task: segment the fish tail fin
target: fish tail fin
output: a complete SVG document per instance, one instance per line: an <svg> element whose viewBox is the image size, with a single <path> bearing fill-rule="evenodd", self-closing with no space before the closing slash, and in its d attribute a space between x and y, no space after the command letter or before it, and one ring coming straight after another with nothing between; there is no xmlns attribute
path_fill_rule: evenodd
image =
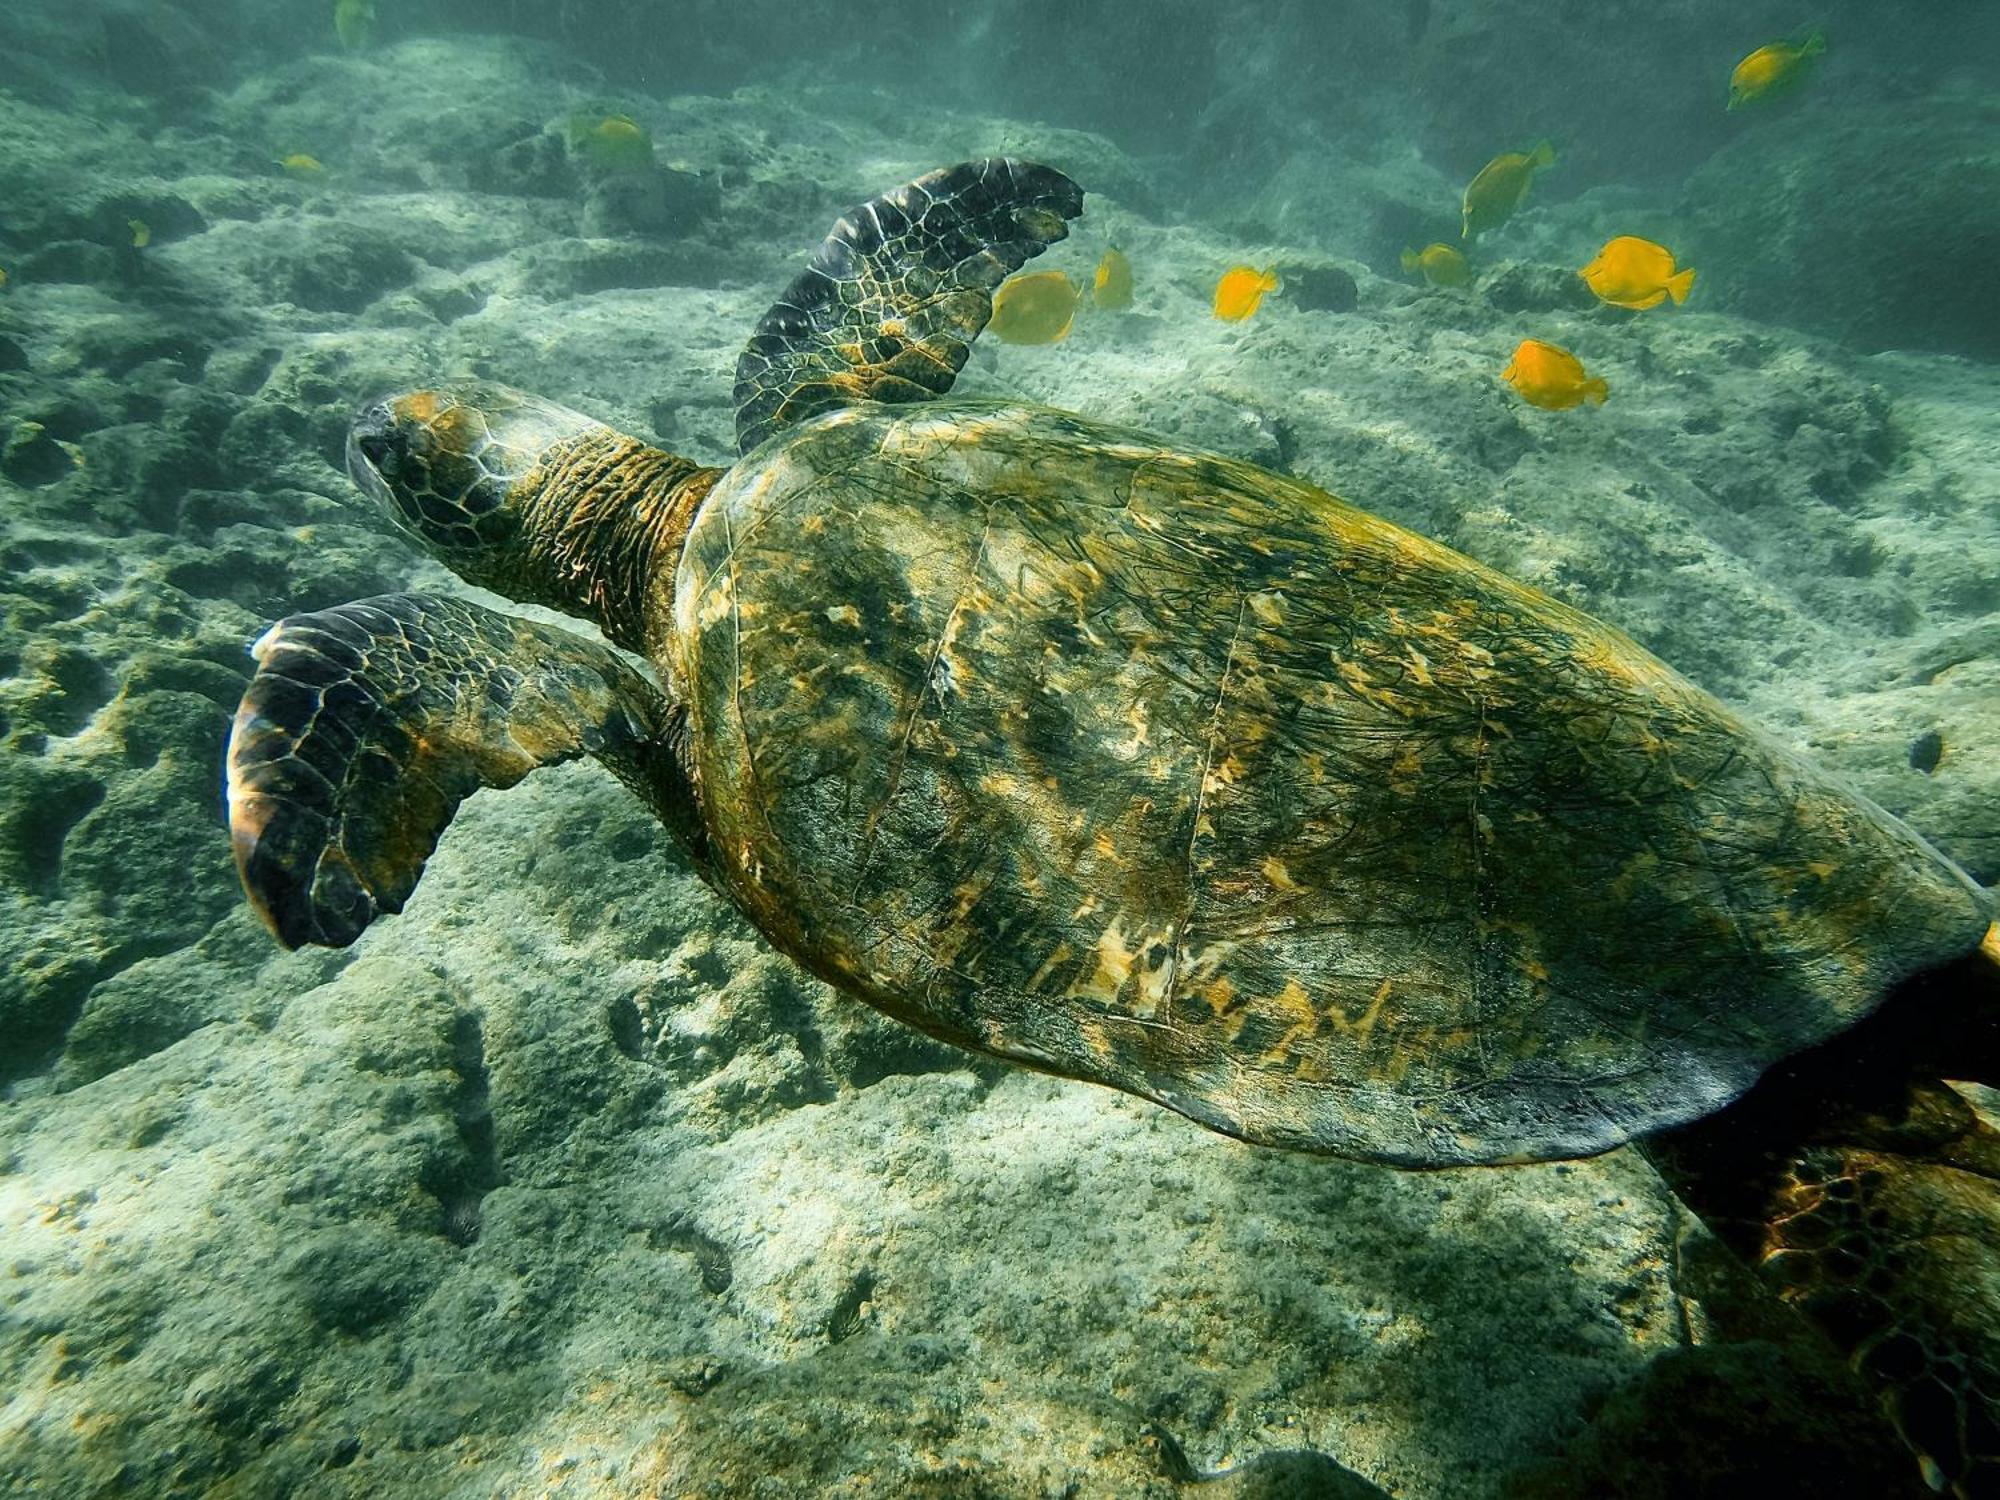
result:
<svg viewBox="0 0 2000 1500"><path fill-rule="evenodd" d="M1608 396L1608 382L1602 377L1587 380L1580 388L1585 399L1594 404L1604 404Z"/></svg>
<svg viewBox="0 0 2000 1500"><path fill-rule="evenodd" d="M1543 139L1537 143L1530 153L1528 159L1530 166L1539 170L1553 165L1556 160L1556 154L1550 141Z"/></svg>
<svg viewBox="0 0 2000 1500"><path fill-rule="evenodd" d="M1418 253L1414 250L1406 247L1401 254L1401 267L1407 273L1413 273L1418 270L1421 262Z"/></svg>
<svg viewBox="0 0 2000 1500"><path fill-rule="evenodd" d="M1799 55L1803 58L1812 58L1821 55L1826 49L1826 41L1823 31L1816 29L1808 34L1799 45Z"/></svg>
<svg viewBox="0 0 2000 1500"><path fill-rule="evenodd" d="M1696 271L1692 268L1687 268L1666 280L1666 288L1676 306L1683 304L1692 289L1696 276Z"/></svg>

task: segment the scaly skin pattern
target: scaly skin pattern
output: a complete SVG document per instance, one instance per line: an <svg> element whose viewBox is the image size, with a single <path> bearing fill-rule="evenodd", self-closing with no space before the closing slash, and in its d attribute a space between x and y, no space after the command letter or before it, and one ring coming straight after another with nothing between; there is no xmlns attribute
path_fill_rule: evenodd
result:
<svg viewBox="0 0 2000 1500"><path fill-rule="evenodd" d="M1930 1489L1963 1497L2000 1494L2000 1137L1980 1090L1942 1077L1990 1083L2000 1076L2000 973L1982 958L1923 976L1848 1034L1776 1067L1748 1095L1714 1116L1650 1139L1643 1148L1680 1197L1789 1303L1818 1324L1872 1389L1919 1463Z"/></svg>
<svg viewBox="0 0 2000 1500"><path fill-rule="evenodd" d="M400 911L459 803L479 787L509 788L535 768L593 754L673 823L686 824L691 795L677 777L678 716L638 672L604 647L579 636L449 597L397 593L280 620L254 647L258 668L236 714L225 766L232 841L249 901L285 945L351 943L380 913Z"/></svg>
<svg viewBox="0 0 2000 1500"><path fill-rule="evenodd" d="M992 293L1007 275L1067 235L1067 222L1083 210L1083 190L1049 166L1005 158L987 158L934 171L859 206L840 221L755 329L738 363L734 389L739 451L745 452L816 414L865 402L924 402L948 392L974 341L992 315Z"/></svg>
<svg viewBox="0 0 2000 1500"><path fill-rule="evenodd" d="M934 1035L1024 1064L1133 1091L1250 1140L1410 1165L1583 1155L1720 1107L1772 1063L1865 1015L1896 979L1976 947L1992 901L1905 826L1790 757L1615 630L1299 482L1040 409L957 404L834 412L753 453L718 483L695 518L671 589L672 631L655 652L689 719L688 751L719 878L777 945L828 980Z"/></svg>
<svg viewBox="0 0 2000 1500"><path fill-rule="evenodd" d="M362 415L351 438L349 464L357 482L388 514L462 577L494 591L591 619L614 643L636 652L658 632L644 614L654 574L667 570L690 517L721 471L695 465L552 402L494 385L452 391L418 390L383 402Z"/></svg>
<svg viewBox="0 0 2000 1500"><path fill-rule="evenodd" d="M1787 1163L1756 1260L1781 1297L1818 1321L1878 1392L1885 1411L1923 1465L1927 1481L1964 1496L2000 1493L2000 1235L2000 1154L1991 1131L1983 1131L1976 1161L1941 1160L1899 1152L1827 1146L1806 1151Z"/></svg>

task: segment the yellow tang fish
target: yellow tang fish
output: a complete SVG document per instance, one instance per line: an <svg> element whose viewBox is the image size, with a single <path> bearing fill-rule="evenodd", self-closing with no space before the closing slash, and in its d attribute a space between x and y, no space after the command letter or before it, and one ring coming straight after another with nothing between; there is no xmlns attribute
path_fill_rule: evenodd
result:
<svg viewBox="0 0 2000 1500"><path fill-rule="evenodd" d="M1239 265L1225 272L1217 284L1213 302L1213 313L1216 318L1233 322L1246 320L1257 312L1264 295L1279 289L1281 282L1274 269L1259 271L1246 265Z"/></svg>
<svg viewBox="0 0 2000 1500"><path fill-rule="evenodd" d="M1551 144L1544 139L1528 153L1510 152L1496 157L1477 173L1464 192L1462 238L1470 240L1480 233L1503 225L1518 208L1527 194L1535 172L1551 166L1556 158Z"/></svg>
<svg viewBox="0 0 2000 1500"><path fill-rule="evenodd" d="M1684 303L1697 274L1691 267L1676 273L1673 252L1653 242L1630 235L1611 239L1579 273L1601 302L1637 310L1655 307L1670 296L1675 306Z"/></svg>
<svg viewBox="0 0 2000 1500"><path fill-rule="evenodd" d="M994 297L992 317L987 329L1002 341L1011 344L1053 344L1068 337L1081 297L1080 290L1064 271L1052 270L1018 275L1002 285Z"/></svg>
<svg viewBox="0 0 2000 1500"><path fill-rule="evenodd" d="M1114 247L1107 250L1095 269L1092 290L1092 301L1097 308L1109 311L1122 311L1133 305L1133 280L1131 264L1122 251Z"/></svg>
<svg viewBox="0 0 2000 1500"><path fill-rule="evenodd" d="M131 244L134 249L146 249L151 243L152 233L148 224L141 219L131 218L126 222L131 238Z"/></svg>
<svg viewBox="0 0 2000 1500"><path fill-rule="evenodd" d="M618 114L599 117L579 117L571 121L569 134L572 149L592 166L607 172L643 171L654 166L653 146L649 132L632 117Z"/></svg>
<svg viewBox="0 0 2000 1500"><path fill-rule="evenodd" d="M334 0L333 21L337 36L344 48L352 50L365 46L372 37L376 14L373 0Z"/></svg>
<svg viewBox="0 0 2000 1500"><path fill-rule="evenodd" d="M1568 409L1589 401L1602 405L1608 394L1608 383L1601 378L1588 377L1582 364L1572 353L1556 345L1533 339L1522 340L1501 375L1527 403L1548 410Z"/></svg>
<svg viewBox="0 0 2000 1500"><path fill-rule="evenodd" d="M1734 110L1740 106L1783 94L1803 80L1809 62L1825 51L1825 41L1822 33L1814 31L1798 43L1778 42L1760 48L1739 61L1731 76L1727 109Z"/></svg>
<svg viewBox="0 0 2000 1500"><path fill-rule="evenodd" d="M287 175L301 179L310 180L324 175L325 169L322 163L315 158L305 153L292 153L280 159L278 164Z"/></svg>
<svg viewBox="0 0 2000 1500"><path fill-rule="evenodd" d="M1471 267L1465 256L1456 249L1443 243L1432 243L1421 252L1405 248L1400 261L1404 272L1412 274L1421 273L1425 280L1433 286L1466 287L1472 279Z"/></svg>

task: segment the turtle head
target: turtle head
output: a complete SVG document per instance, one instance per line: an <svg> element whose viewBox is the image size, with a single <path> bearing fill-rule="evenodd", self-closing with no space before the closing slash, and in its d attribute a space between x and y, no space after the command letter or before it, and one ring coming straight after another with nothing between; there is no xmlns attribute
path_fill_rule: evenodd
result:
<svg viewBox="0 0 2000 1500"><path fill-rule="evenodd" d="M590 618L618 644L643 650L645 606L653 563L674 566L659 547L678 542L693 504L715 475L567 408L502 386L485 384L407 392L369 405L353 422L345 449L350 476L398 524L464 580L502 594Z"/></svg>
<svg viewBox="0 0 2000 1500"><path fill-rule="evenodd" d="M610 435L610 429L566 408L495 385L412 391L371 404L354 420L347 443L347 465L352 479L394 521L468 581L501 590L516 569L524 524L530 520L545 461L592 433Z"/></svg>

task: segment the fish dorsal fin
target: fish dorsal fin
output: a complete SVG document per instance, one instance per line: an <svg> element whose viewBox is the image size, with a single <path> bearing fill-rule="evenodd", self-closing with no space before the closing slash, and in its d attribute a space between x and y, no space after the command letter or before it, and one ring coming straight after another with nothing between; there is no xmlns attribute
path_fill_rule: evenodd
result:
<svg viewBox="0 0 2000 1500"><path fill-rule="evenodd" d="M840 219L807 266L760 321L736 367L738 451L747 452L778 431L819 413L865 401L905 404L946 394L991 315L993 291L1005 277L1067 234L1067 221L1082 214L1082 189L1054 168L1009 158L987 158L940 169L870 201Z"/></svg>

